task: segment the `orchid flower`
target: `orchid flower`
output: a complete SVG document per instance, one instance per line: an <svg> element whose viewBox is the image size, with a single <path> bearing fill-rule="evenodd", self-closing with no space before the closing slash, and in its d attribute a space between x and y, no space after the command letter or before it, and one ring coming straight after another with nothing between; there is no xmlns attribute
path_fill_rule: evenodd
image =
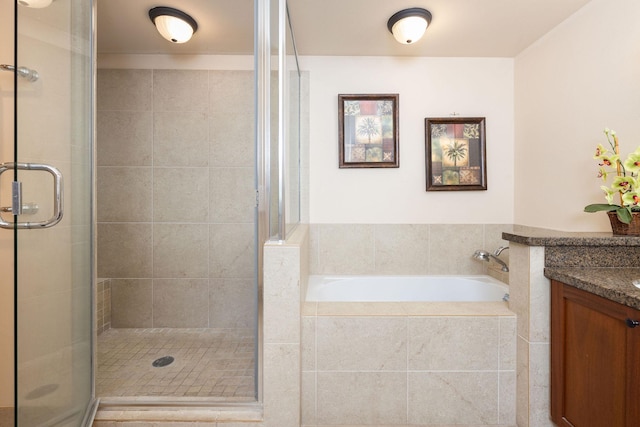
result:
<svg viewBox="0 0 640 427"><path fill-rule="evenodd" d="M640 196L637 192L633 191L634 192L628 192L624 194L623 193L622 200L623 198L623 203L628 206L638 206L640 203Z"/></svg>
<svg viewBox="0 0 640 427"><path fill-rule="evenodd" d="M617 163L619 160L619 155L615 154L613 155L609 155L606 153L599 157L599 160L602 162L598 165L603 166L614 167Z"/></svg>
<svg viewBox="0 0 640 427"><path fill-rule="evenodd" d="M635 187L636 181L633 177L621 176L617 176L614 180L611 187L614 191L618 191L622 193L625 193L629 191L634 187Z"/></svg>
<svg viewBox="0 0 640 427"><path fill-rule="evenodd" d="M594 155L594 159L598 159L602 158L602 156L606 154L608 150L604 148L602 144L598 144L596 151Z"/></svg>
<svg viewBox="0 0 640 427"><path fill-rule="evenodd" d="M585 212L615 211L619 219L626 223L630 223L632 216L632 212L640 212L640 146L623 161L620 158L619 140L615 131L605 127L604 132L611 149L606 149L601 143L597 146L593 158L598 160L599 167L598 176L606 183L609 175L615 176L611 185L604 185L600 187L603 191L608 204L592 204L585 207ZM619 204L614 204L614 198L617 194L619 198Z"/></svg>
<svg viewBox="0 0 640 427"><path fill-rule="evenodd" d="M633 174L638 174L640 171L640 146L635 152L631 153L628 157L624 162L624 166L626 170Z"/></svg>
<svg viewBox="0 0 640 427"><path fill-rule="evenodd" d="M608 187L603 185L603 186L599 187L605 192L605 196L607 201L610 205L613 204L613 196L619 191L615 190L614 190Z"/></svg>
<svg viewBox="0 0 640 427"><path fill-rule="evenodd" d="M598 177L601 178L602 178L606 183L607 177L609 173L605 168L601 167L599 170Z"/></svg>

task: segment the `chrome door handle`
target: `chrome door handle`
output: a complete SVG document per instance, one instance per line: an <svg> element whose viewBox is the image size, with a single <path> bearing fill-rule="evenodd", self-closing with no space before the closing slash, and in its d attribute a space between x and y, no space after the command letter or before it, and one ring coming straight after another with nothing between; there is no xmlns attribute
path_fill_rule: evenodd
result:
<svg viewBox="0 0 640 427"><path fill-rule="evenodd" d="M12 229L14 228L23 229L46 228L52 227L60 222L63 216L63 178L61 172L54 167L46 164L26 163L4 163L0 165L0 175L9 170L39 170L51 173L54 179L54 190L53 194L54 200L54 208L52 217L45 221L35 222L17 222L17 223L6 221L0 216L0 228ZM24 206L22 204L20 192L21 183L14 181L12 186L14 192L12 196L12 207L8 207L0 208L2 212L10 212L17 216L27 212L23 212Z"/></svg>

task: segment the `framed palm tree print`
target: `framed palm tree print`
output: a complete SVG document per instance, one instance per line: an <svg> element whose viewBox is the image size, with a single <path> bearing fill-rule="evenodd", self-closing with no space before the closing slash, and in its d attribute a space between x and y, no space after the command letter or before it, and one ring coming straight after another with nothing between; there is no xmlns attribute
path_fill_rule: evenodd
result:
<svg viewBox="0 0 640 427"><path fill-rule="evenodd" d="M425 118L426 150L426 191L487 190L486 165L485 118Z"/></svg>
<svg viewBox="0 0 640 427"><path fill-rule="evenodd" d="M339 168L399 168L399 149L398 110L399 94L350 95L340 94L338 98L339 120Z"/></svg>

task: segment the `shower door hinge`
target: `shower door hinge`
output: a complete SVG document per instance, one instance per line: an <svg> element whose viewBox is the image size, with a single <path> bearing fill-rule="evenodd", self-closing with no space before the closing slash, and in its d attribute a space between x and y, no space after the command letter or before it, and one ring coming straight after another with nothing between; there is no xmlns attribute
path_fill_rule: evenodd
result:
<svg viewBox="0 0 640 427"><path fill-rule="evenodd" d="M256 196L255 203L255 207L259 207L259 200L260 194L258 190L256 190Z"/></svg>

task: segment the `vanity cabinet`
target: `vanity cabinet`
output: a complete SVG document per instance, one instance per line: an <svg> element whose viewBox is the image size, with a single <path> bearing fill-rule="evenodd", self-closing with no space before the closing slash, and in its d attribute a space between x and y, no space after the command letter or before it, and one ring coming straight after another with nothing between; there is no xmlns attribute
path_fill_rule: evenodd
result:
<svg viewBox="0 0 640 427"><path fill-rule="evenodd" d="M559 426L586 427L640 427L640 325L640 311L628 307L552 279L551 306L551 416L554 423Z"/></svg>

